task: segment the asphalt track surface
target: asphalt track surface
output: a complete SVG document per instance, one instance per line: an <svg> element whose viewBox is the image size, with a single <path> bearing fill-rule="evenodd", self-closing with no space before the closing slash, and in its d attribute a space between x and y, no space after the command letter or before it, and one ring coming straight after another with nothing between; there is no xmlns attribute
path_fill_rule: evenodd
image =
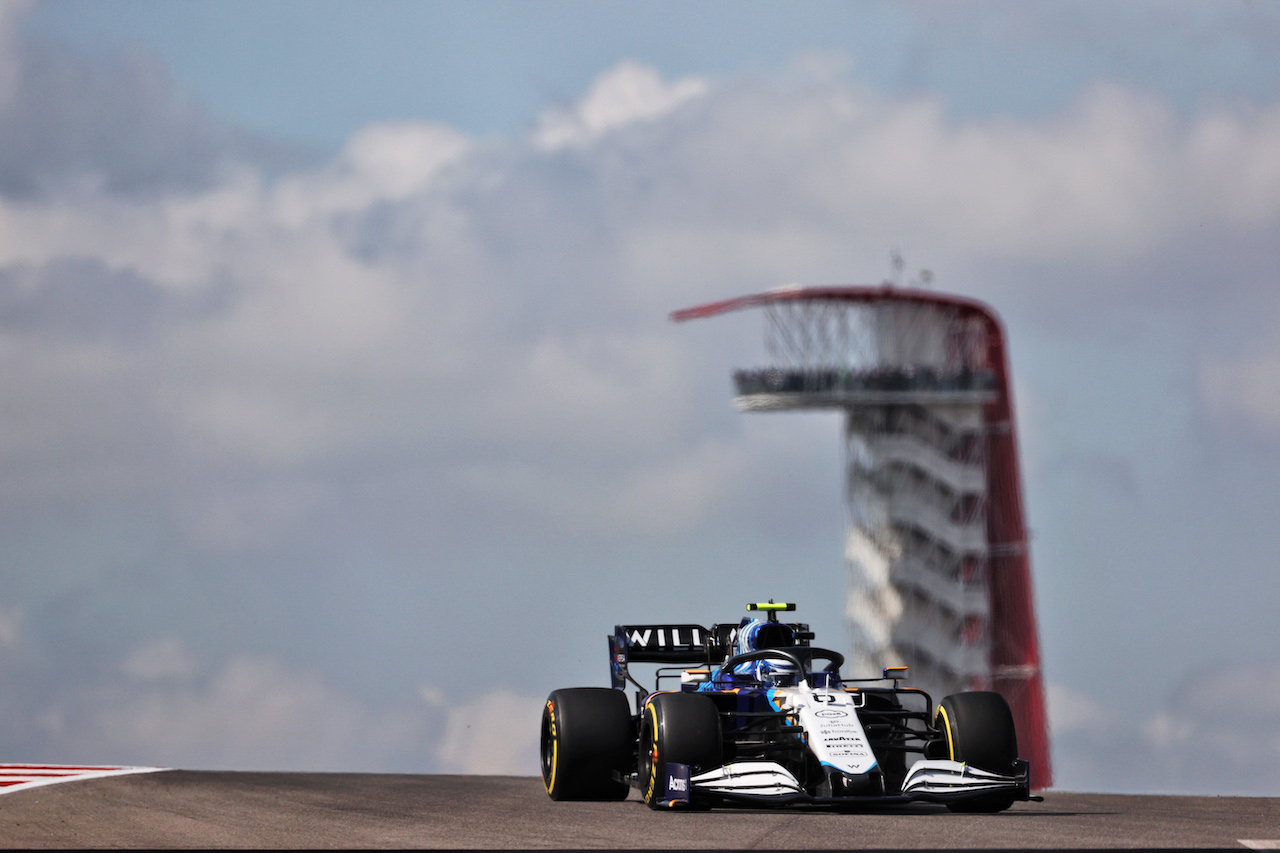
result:
<svg viewBox="0 0 1280 853"><path fill-rule="evenodd" d="M123 847L416 848L669 848L769 849L1046 848L1204 848L1247 849L1239 841L1280 839L1280 798L1125 796L1049 792L1043 803L1020 803L999 815L956 815L929 805L866 813L837 813L815 810L719 810L711 812L655 812L633 798L621 803L554 803L547 798L538 778L516 777L165 771L48 785L0 796L0 846L27 848Z"/></svg>

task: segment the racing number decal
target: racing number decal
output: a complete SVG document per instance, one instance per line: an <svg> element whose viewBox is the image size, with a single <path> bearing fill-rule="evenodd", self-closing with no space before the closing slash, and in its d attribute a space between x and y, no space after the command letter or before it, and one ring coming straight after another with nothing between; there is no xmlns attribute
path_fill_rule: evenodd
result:
<svg viewBox="0 0 1280 853"><path fill-rule="evenodd" d="M549 794L553 792L558 762L558 729L556 718L554 702L549 700L546 707L549 718L550 726L551 752L550 772L544 780L545 787Z"/></svg>

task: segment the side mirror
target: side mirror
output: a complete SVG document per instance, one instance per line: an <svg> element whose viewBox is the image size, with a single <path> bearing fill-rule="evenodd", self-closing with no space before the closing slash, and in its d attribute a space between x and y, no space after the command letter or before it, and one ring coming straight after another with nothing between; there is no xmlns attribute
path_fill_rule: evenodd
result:
<svg viewBox="0 0 1280 853"><path fill-rule="evenodd" d="M899 681L906 680L908 676L908 666L895 666L893 667L886 667L883 672L883 678L887 680Z"/></svg>
<svg viewBox="0 0 1280 853"><path fill-rule="evenodd" d="M710 669L697 669L695 670L685 670L680 673L681 684L699 684L707 682L710 678Z"/></svg>

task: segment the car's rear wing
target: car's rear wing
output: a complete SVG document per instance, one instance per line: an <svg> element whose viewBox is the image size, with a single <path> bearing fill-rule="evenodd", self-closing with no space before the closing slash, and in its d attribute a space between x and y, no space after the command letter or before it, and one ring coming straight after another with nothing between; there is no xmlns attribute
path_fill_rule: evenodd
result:
<svg viewBox="0 0 1280 853"><path fill-rule="evenodd" d="M631 680L628 668L628 663L647 663L708 666L722 662L730 653L733 632L737 626L732 624L714 625L710 628L692 624L664 624L654 625L615 626L614 634L608 637L610 655L611 683L615 689L625 689L626 681ZM795 632L798 645L806 645L813 636L806 623L789 623Z"/></svg>
<svg viewBox="0 0 1280 853"><path fill-rule="evenodd" d="M614 634L608 638L609 644L612 686L616 689L625 689L626 680L630 680L628 663L689 664L709 665L711 648L714 643L713 633L703 626L690 624L658 625L615 626Z"/></svg>
<svg viewBox="0 0 1280 853"><path fill-rule="evenodd" d="M670 663L708 663L708 640L710 636L708 629L699 625L684 624L680 625L660 625L616 626L614 638L626 652L628 660L635 662Z"/></svg>

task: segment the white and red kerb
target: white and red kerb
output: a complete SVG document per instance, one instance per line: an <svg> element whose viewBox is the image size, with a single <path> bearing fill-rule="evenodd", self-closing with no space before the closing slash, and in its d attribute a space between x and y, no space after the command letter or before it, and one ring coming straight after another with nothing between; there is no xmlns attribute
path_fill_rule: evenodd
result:
<svg viewBox="0 0 1280 853"><path fill-rule="evenodd" d="M0 764L0 794L37 786L76 780L159 771L166 768L95 765Z"/></svg>

